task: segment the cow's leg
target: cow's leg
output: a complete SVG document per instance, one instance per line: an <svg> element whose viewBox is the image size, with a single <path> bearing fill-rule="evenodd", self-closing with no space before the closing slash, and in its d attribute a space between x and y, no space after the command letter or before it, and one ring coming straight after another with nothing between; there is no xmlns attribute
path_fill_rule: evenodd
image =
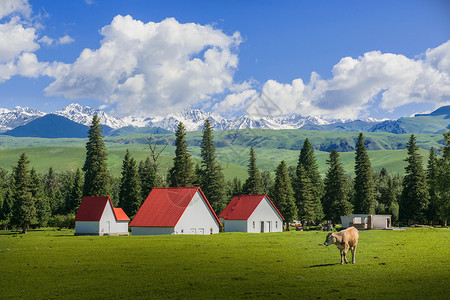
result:
<svg viewBox="0 0 450 300"><path fill-rule="evenodd" d="M349 248L347 247L345 247L343 251L343 256L345 263L348 263L348 261L346 257L347 252Z"/></svg>
<svg viewBox="0 0 450 300"><path fill-rule="evenodd" d="M356 246L355 246L353 247L352 248L352 263L355 264L355 260L356 250Z"/></svg>
<svg viewBox="0 0 450 300"><path fill-rule="evenodd" d="M342 250L340 250L341 260L340 264L342 265L344 262L344 251Z"/></svg>

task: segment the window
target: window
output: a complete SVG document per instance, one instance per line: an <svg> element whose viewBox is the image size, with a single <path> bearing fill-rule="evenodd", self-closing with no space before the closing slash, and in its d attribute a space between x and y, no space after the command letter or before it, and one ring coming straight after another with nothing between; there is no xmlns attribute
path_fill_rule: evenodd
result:
<svg viewBox="0 0 450 300"><path fill-rule="evenodd" d="M185 232L183 231L185 230L181 229L181 233Z"/></svg>
<svg viewBox="0 0 450 300"><path fill-rule="evenodd" d="M278 228L278 222L276 220L275 227L276 228Z"/></svg>
<svg viewBox="0 0 450 300"><path fill-rule="evenodd" d="M353 224L361 224L361 217L354 217L353 222Z"/></svg>
<svg viewBox="0 0 450 300"><path fill-rule="evenodd" d="M253 221L253 229L255 229L255 221Z"/></svg>

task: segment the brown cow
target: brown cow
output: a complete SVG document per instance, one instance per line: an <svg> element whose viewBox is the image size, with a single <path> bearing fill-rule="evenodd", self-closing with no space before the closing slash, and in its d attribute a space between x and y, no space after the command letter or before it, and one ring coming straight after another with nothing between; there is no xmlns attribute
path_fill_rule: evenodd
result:
<svg viewBox="0 0 450 300"><path fill-rule="evenodd" d="M355 256L357 244L358 242L359 234L358 230L354 227L350 227L337 233L329 233L324 244L328 246L334 243L340 251L341 257L341 264L346 263L348 263L346 256L348 250L351 249L352 253L352 263L355 264Z"/></svg>

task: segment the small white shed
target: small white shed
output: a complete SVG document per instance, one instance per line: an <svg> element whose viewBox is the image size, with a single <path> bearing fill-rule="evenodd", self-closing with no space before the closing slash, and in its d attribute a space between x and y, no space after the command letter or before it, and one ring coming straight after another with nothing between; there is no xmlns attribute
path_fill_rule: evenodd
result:
<svg viewBox="0 0 450 300"><path fill-rule="evenodd" d="M391 215L381 215L359 214L353 214L346 216L341 216L341 222L343 228L347 228L353 226L359 229L384 229L391 228L392 224L391 219Z"/></svg>
<svg viewBox="0 0 450 300"><path fill-rule="evenodd" d="M154 235L177 234L189 234L206 235L218 233L221 224L218 218L202 191L199 187L170 187L168 188L153 188L130 224L133 235Z"/></svg>
<svg viewBox="0 0 450 300"><path fill-rule="evenodd" d="M242 195L238 196L235 196L219 216L219 218L224 224L224 232L248 232L252 233L275 232L282 232L284 218L272 202L267 195Z"/></svg>
<svg viewBox="0 0 450 300"><path fill-rule="evenodd" d="M128 235L128 223L130 219L121 208L114 208L109 197L83 197L75 218L75 235Z"/></svg>

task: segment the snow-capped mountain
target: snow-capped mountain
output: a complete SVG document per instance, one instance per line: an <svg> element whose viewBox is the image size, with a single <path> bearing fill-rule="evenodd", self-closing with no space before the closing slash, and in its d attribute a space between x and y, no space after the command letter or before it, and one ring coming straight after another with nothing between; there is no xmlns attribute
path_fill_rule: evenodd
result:
<svg viewBox="0 0 450 300"><path fill-rule="evenodd" d="M110 116L104 112L98 109L93 109L87 106L82 106L78 104L73 103L60 110L51 113L65 117L73 121L87 126L91 125L93 116L97 115L101 124L106 125L114 129L117 129L126 126L131 125L126 123L122 120L114 116Z"/></svg>
<svg viewBox="0 0 450 300"><path fill-rule="evenodd" d="M118 129L126 126L141 127L158 127L175 132L179 122L183 122L187 131L197 131L202 130L205 120L209 119L213 129L219 131L237 129L297 129L307 125L328 125L328 121L319 117L305 117L300 115L282 116L253 116L245 115L233 118L227 119L213 113L204 111L199 109L187 109L178 113L173 113L165 116L149 117L128 116L121 118L110 115L99 109L94 109L87 106L83 106L73 103L58 111L52 112L52 114L60 115L78 123L89 126L94 115L99 116L100 124L105 125L113 129ZM45 113L29 108L17 107L13 110L4 109L0 108L0 131L6 131L27 123L37 118L44 116Z"/></svg>
<svg viewBox="0 0 450 300"><path fill-rule="evenodd" d="M168 130L172 131L176 131L179 122L183 122L184 125L187 131L195 131L202 130L205 120L209 119L212 127L215 130L227 130L228 121L220 116L214 114L209 112L205 112L199 109L187 109L182 112L170 114L164 117L158 117L152 118L150 122L145 126L150 127L159 127Z"/></svg>
<svg viewBox="0 0 450 300"><path fill-rule="evenodd" d="M18 126L24 125L36 119L45 115L44 113L32 108L16 106L15 108L11 110L0 108L0 131L5 131L10 130Z"/></svg>

